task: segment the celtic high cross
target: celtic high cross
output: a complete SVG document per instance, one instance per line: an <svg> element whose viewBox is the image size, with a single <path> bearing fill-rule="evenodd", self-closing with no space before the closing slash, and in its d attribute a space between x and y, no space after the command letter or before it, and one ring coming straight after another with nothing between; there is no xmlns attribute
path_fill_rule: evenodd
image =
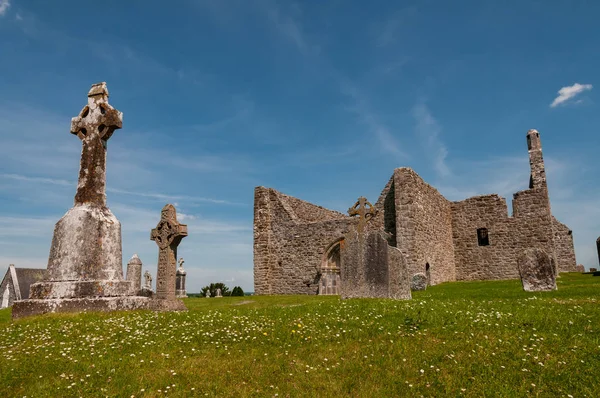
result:
<svg viewBox="0 0 600 398"><path fill-rule="evenodd" d="M75 206L87 203L106 207L106 156L107 142L115 130L121 128L123 114L109 105L108 100L109 95L105 82L93 84L88 94L88 103L77 117L72 118L71 125L71 133L76 135L82 140L82 151L78 184L75 199Z"/></svg>
<svg viewBox="0 0 600 398"><path fill-rule="evenodd" d="M358 232L362 233L366 224L366 222L377 214L376 210L371 203L367 201L367 199L361 196L357 201L352 207L348 209L348 214L351 216L359 215L359 220L357 228Z"/></svg>
<svg viewBox="0 0 600 398"><path fill-rule="evenodd" d="M156 228L152 229L151 234L151 240L155 241L159 248L159 254L156 281L156 297L159 299L169 299L174 300L176 297L176 279L177 257L177 248L182 239L188 235L187 230L187 225L181 224L177 221L175 206L168 204L161 210L161 219Z"/></svg>

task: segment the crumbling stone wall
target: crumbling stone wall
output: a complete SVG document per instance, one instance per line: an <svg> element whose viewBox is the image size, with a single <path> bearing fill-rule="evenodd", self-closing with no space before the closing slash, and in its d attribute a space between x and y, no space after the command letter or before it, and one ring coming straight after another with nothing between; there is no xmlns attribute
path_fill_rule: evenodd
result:
<svg viewBox="0 0 600 398"><path fill-rule="evenodd" d="M554 245L558 271L561 272L578 272L574 248L574 246L572 230L552 216L552 221L554 237Z"/></svg>
<svg viewBox="0 0 600 398"><path fill-rule="evenodd" d="M495 194L469 198L465 200L452 203L452 214L454 249L456 265L456 280L474 280L507 279L518 277L517 259L519 254L517 241L514 236L514 220L509 217L505 199ZM477 230L481 228L486 228L488 233L489 245L479 245Z"/></svg>
<svg viewBox="0 0 600 398"><path fill-rule="evenodd" d="M411 168L399 168L394 171L394 189L396 216L396 245L406 257L409 276L426 271L426 264L430 265L431 284L435 284L456 279L455 272L454 245L452 237L452 216L450 202L443 197L437 190L425 182Z"/></svg>
<svg viewBox="0 0 600 398"><path fill-rule="evenodd" d="M539 134L535 129L527 132L527 141L531 171L529 189L515 193L512 201L513 215L509 216L505 199L495 194L472 197L462 201L450 202L409 168L396 168L374 206L378 212L366 225L366 231L382 231L390 246L398 248L405 259L409 278L418 273L427 274L430 284L459 280L519 279L518 259L525 249L538 248L546 252L559 271L576 271L576 264L572 232L552 216ZM331 243L341 238L356 221L347 216L280 193L272 189L257 187L255 193L255 229L254 252L255 291L259 294L317 293L317 271ZM486 229L487 242L478 240L478 229Z"/></svg>
<svg viewBox="0 0 600 398"><path fill-rule="evenodd" d="M348 232L350 226L355 224L357 220L338 212L332 211L280 193L273 189L258 186L255 190L254 253L254 277L256 294L317 294L319 278L318 272L327 250Z"/></svg>

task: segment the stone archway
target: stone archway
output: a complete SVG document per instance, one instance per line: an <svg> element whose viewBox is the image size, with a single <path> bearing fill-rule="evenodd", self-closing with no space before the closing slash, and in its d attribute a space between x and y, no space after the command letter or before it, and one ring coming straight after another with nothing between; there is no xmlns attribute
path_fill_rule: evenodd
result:
<svg viewBox="0 0 600 398"><path fill-rule="evenodd" d="M2 304L0 308L6 308L8 307L10 294L8 285L7 285L4 291L2 298Z"/></svg>
<svg viewBox="0 0 600 398"><path fill-rule="evenodd" d="M343 242L343 238L341 238L331 244L324 254L320 269L320 276L318 292L319 295L340 295L340 267L341 261L340 252Z"/></svg>

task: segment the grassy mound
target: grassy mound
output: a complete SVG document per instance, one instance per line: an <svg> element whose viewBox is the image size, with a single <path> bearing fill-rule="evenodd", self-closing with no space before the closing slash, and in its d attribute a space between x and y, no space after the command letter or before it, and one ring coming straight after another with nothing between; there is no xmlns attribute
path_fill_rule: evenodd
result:
<svg viewBox="0 0 600 398"><path fill-rule="evenodd" d="M191 298L184 300L190 311L183 313L160 313L144 312L42 316L11 322L9 310L0 310L0 397L175 396L309 396L313 397L368 396L507 396L600 396L600 385L597 381L600 367L600 278L578 274L561 274L556 292L529 294L522 291L519 281L447 283L414 293L411 301L368 299L341 300L337 297L302 296Z"/></svg>

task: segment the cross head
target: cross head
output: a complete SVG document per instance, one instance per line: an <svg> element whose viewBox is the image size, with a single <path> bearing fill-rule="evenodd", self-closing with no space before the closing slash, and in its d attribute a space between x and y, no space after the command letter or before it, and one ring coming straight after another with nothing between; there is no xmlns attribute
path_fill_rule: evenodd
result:
<svg viewBox="0 0 600 398"><path fill-rule="evenodd" d="M358 229L359 233L363 231L367 221L376 215L377 211L371 203L367 201L367 199L361 196L353 206L348 209L348 214L351 216L359 216Z"/></svg>

